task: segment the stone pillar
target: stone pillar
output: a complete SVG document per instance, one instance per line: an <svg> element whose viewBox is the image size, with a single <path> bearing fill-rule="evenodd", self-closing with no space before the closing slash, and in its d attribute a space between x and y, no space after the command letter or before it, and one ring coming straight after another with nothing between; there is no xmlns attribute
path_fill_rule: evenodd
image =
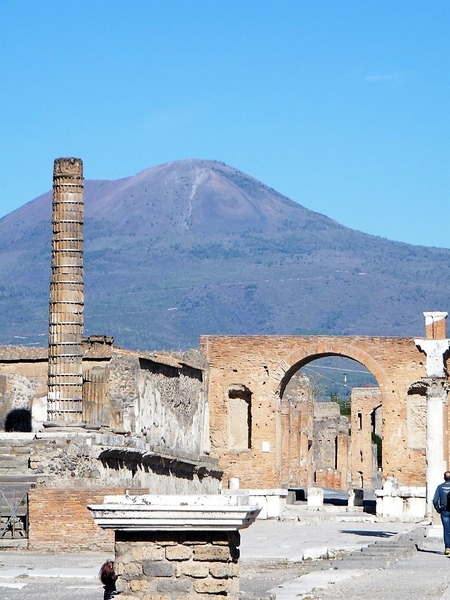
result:
<svg viewBox="0 0 450 600"><path fill-rule="evenodd" d="M261 509L255 506L248 506L248 496L224 496L220 495L202 496L158 496L154 495L134 496L106 496L103 505L89 506L96 523L104 528L115 529L115 570L118 575L117 586L122 600L171 600L175 598L187 598L191 600L216 597L237 600L239 589L239 561L240 530L253 523Z"/></svg>
<svg viewBox="0 0 450 600"><path fill-rule="evenodd" d="M443 481L443 474L447 469L447 461L444 455L444 408L447 396L447 387L444 381L431 379L430 381L423 380L428 384L426 388L427 406L427 429L426 452L427 457L426 474L426 488L427 510L429 515L432 511L432 499L437 485Z"/></svg>
<svg viewBox="0 0 450 600"><path fill-rule="evenodd" d="M447 468L447 451L444 455L445 432L444 419L444 409L447 399L447 388L444 355L450 347L450 340L445 338L446 333L445 320L448 313L438 312L426 312L425 317L426 339L416 339L415 344L427 355L426 368L426 377L422 381L426 387L427 405L427 440L426 444L427 460L426 478L427 496L427 510L430 515L432 511L432 498L437 485L442 481L444 472Z"/></svg>
<svg viewBox="0 0 450 600"><path fill-rule="evenodd" d="M311 510L320 510L323 506L324 496L323 489L318 487L312 487L307 489L307 508Z"/></svg>
<svg viewBox="0 0 450 600"><path fill-rule="evenodd" d="M83 166L80 158L59 158L54 161L52 222L53 228L49 320L48 412L48 421L80 423L82 419L82 359L81 342L83 331L83 311L84 303L83 280Z"/></svg>

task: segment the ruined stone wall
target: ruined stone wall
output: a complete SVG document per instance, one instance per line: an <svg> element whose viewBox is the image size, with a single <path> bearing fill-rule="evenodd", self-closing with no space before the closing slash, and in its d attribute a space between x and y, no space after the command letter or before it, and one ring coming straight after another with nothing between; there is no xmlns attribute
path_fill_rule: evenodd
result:
<svg viewBox="0 0 450 600"><path fill-rule="evenodd" d="M123 436L94 433L77 433L69 431L53 431L51 427L49 431L24 434L2 433L0 437L0 490L5 484L10 488L17 481L23 489L24 482L29 482L29 548L43 550L75 550L98 549L112 550L112 537L95 525L86 504L101 504L105 495L124 494L126 489L133 493L182 494L218 494L221 475L214 460L192 461L178 457L152 453L144 441Z"/></svg>
<svg viewBox="0 0 450 600"><path fill-rule="evenodd" d="M47 380L47 354L45 350L36 348L3 346L0 350L0 430L15 431L31 431L33 424L33 416L39 417L39 409L32 417L33 407L43 406L46 412Z"/></svg>
<svg viewBox="0 0 450 600"><path fill-rule="evenodd" d="M340 415L340 406L335 402L314 402L314 430L312 447L313 451L313 460L315 471L315 482L322 487L347 489L348 459L348 443L349 419Z"/></svg>
<svg viewBox="0 0 450 600"><path fill-rule="evenodd" d="M38 487L55 488L95 488L105 486L124 487L128 489L145 488L153 493L217 493L220 479L217 463L208 459L195 461L171 455L152 452L145 441L122 436L96 433L72 433L68 431L36 433L33 439L28 442L29 454L29 474L34 476Z"/></svg>
<svg viewBox="0 0 450 600"><path fill-rule="evenodd" d="M281 403L281 454L280 485L285 488L292 488L309 487L313 485L314 477L313 451L312 447L313 433L314 405L310 381L306 376L295 375L286 387Z"/></svg>
<svg viewBox="0 0 450 600"><path fill-rule="evenodd" d="M166 356L165 363L129 353L115 352L110 365L110 383L109 392L113 425L143 437L151 448L184 456L199 456L208 451L209 447L206 395L202 371Z"/></svg>
<svg viewBox="0 0 450 600"><path fill-rule="evenodd" d="M381 391L377 388L354 388L351 393L351 463L352 483L354 487L369 489L373 487L372 482L376 469L376 465L374 465L374 451L372 439L372 432L376 433L375 421L376 417L375 414L376 408L380 406L382 401L381 396ZM378 435L382 435L380 429Z"/></svg>
<svg viewBox="0 0 450 600"><path fill-rule="evenodd" d="M409 445L407 409L409 387L426 376L425 364L426 356L416 347L413 339L399 338L308 336L201 336L201 349L209 365L209 398L211 418L211 449L213 456L218 458L226 480L230 477L240 477L242 487L278 487L280 483L281 461L281 415L280 404L283 391L293 374L313 359L336 355L354 359L370 370L377 380L381 393L383 409L383 477L396 477L402 485L425 485L425 460L423 452ZM252 448L241 452L231 451L228 445L228 401L230 388L238 385L245 386L252 396Z"/></svg>
<svg viewBox="0 0 450 600"><path fill-rule="evenodd" d="M48 350L44 348L35 348L16 346L1 346L0 351L0 431L28 431L40 429L48 419L47 409L48 377ZM90 387L92 378L89 374L92 370L98 373L107 370L112 351L110 338L103 336L98 336L93 340L89 338L83 340L83 370L86 387ZM82 391L87 400L82 420L89 423L93 422L110 425L97 417L98 412L92 412L88 406L92 396L87 389ZM107 388L105 398L101 401L103 405L108 402ZM24 418L28 418L28 423L23 423ZM23 417L21 422L18 417ZM31 424L31 428L26 426Z"/></svg>
<svg viewBox="0 0 450 600"><path fill-rule="evenodd" d="M9 432L0 434L0 490L11 479L10 466L14 465L13 481L21 480L21 486L35 486L31 495L30 530L33 547L53 548L53 536L63 531L68 545L73 548L89 548L92 534L92 544L104 544L104 538L87 526L83 534L86 498L110 488L122 492L126 489L165 494L215 494L219 492L221 474L216 461L208 459L208 413L202 370L172 357L149 358L138 354L112 349L112 339L98 336L83 341L83 419L75 428L47 422L47 355L44 349L0 348L0 415ZM54 510L59 501L62 507L59 513ZM67 496L67 511L62 500Z"/></svg>
<svg viewBox="0 0 450 600"><path fill-rule="evenodd" d="M157 359L135 353L113 349L111 337L97 336L83 340L83 423L91 426L109 429L114 432L136 436L147 442L152 449L172 455L196 458L209 452L208 410L203 371L176 358L159 355ZM47 419L47 355L44 349L4 347L0 349L0 429L14 430L10 425L15 417L16 430L28 431L41 429ZM28 419L27 424L23 425L23 419Z"/></svg>
<svg viewBox="0 0 450 600"><path fill-rule="evenodd" d="M336 439L339 433L343 432L347 433L349 428L348 418L340 416L340 406L335 402L315 402L314 415L313 453L315 468L320 469L337 468L337 455L336 451L337 447Z"/></svg>

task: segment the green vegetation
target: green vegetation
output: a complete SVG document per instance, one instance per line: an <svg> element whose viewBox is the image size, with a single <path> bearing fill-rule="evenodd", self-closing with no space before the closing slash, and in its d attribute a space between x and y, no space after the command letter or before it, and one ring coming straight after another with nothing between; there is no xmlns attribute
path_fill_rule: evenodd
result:
<svg viewBox="0 0 450 600"><path fill-rule="evenodd" d="M351 403L350 398L339 397L335 392L331 392L330 395L330 401L332 402L336 402L339 406L341 415L350 417L351 413Z"/></svg>

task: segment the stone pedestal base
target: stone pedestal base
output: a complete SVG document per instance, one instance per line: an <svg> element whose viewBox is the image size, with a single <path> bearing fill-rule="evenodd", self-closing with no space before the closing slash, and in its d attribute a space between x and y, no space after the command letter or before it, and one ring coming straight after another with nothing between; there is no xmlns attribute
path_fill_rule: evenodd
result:
<svg viewBox="0 0 450 600"><path fill-rule="evenodd" d="M115 556L115 569L118 576L117 589L123 593L119 596L124 600L132 599L149 600L198 599L211 598L218 595L228 598L237 598L239 587L238 547L240 543L240 535L238 531L194 532L142 532L116 531Z"/></svg>
<svg viewBox="0 0 450 600"><path fill-rule="evenodd" d="M399 486L397 481L393 478L387 478L382 490L375 490L376 500L376 516L404 522L418 522L424 519L427 513L426 508L426 488L414 486Z"/></svg>
<svg viewBox="0 0 450 600"><path fill-rule="evenodd" d="M96 522L101 527L115 530L115 570L118 576L117 585L121 600L211 600L216 596L237 600L239 589L239 571L238 567L240 538L239 530L248 527L253 523L261 509L244 503L249 497L216 495L192 496L149 495L137 496L126 495L105 497L103 505L88 506Z"/></svg>

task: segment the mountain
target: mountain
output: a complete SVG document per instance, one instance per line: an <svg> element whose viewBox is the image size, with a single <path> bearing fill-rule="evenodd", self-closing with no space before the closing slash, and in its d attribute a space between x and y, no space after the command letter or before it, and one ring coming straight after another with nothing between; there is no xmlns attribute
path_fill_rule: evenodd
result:
<svg viewBox="0 0 450 600"><path fill-rule="evenodd" d="M136 349L184 349L197 346L200 334L316 334L422 336L424 331L423 311L450 309L450 250L416 246L390 241L346 228L335 221L299 205L242 172L217 161L185 160L152 167L132 177L114 181L85 181L85 334L112 334L119 346ZM0 219L0 343L47 344L51 238L51 191Z"/></svg>

